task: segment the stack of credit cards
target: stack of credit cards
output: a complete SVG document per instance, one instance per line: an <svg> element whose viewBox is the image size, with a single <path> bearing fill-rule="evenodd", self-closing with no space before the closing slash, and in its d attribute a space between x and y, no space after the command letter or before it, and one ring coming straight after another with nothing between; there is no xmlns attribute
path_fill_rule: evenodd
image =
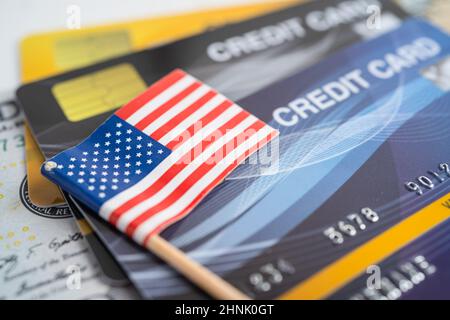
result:
<svg viewBox="0 0 450 320"><path fill-rule="evenodd" d="M46 73L23 75L28 81L47 74L51 77L25 84L17 90L17 102L24 111L29 128L27 144L36 144L33 171L37 181L46 183L35 168L54 155L76 145L86 138L116 110L141 93L151 84L176 68L182 69L219 91L280 132L278 142L267 155L257 154L236 169L197 206L191 214L162 232L161 236L188 256L218 275L249 297L256 299L445 299L450 297L448 226L450 211L450 134L447 123L450 118L450 37L438 24L410 15L418 12L408 3L384 0L318 0L249 10L236 17L248 19L222 26L178 40L142 50L143 45L131 45L124 32L114 29L100 40L59 40L54 42L54 68ZM57 198L47 197L47 201L67 206L80 223L87 226L92 239L89 243L103 268L117 284L123 285L129 281L143 299L204 299L210 297L168 265L99 218L98 214L67 192ZM72 57L73 48L93 46L99 50L94 56ZM24 66L33 65L30 55L23 54ZM275 10L252 18L249 11L261 13L269 10ZM113 49L104 43L118 43Z"/></svg>

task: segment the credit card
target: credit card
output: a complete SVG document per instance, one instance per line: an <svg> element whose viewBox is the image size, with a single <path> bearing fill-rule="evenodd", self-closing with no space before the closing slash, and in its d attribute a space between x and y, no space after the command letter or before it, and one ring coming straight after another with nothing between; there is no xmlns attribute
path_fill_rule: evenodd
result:
<svg viewBox="0 0 450 320"><path fill-rule="evenodd" d="M82 67L112 57L193 34L210 27L250 17L270 11L287 5L289 1L270 2L221 8L172 16L162 17L117 24L72 30L59 31L33 35L28 37L23 40L20 47L22 68L21 73L22 79L27 82L78 67ZM45 160L28 128L26 128L25 142L27 153L27 170L29 193L30 198L35 204L45 207L58 205L63 203L63 196L57 187L51 183L40 174L40 166ZM123 100L116 101L107 98L102 103L110 108ZM93 77L86 76L84 81ZM98 112L101 107L93 110ZM97 88L97 99L99 97ZM39 59L34 58L39 55Z"/></svg>
<svg viewBox="0 0 450 320"><path fill-rule="evenodd" d="M239 102L250 111L280 130L279 156L273 167L264 168L250 163L235 170L233 176L211 193L189 217L177 223L162 234L167 240L253 298L325 298L358 274L316 272L334 263L367 244L369 249L357 256L375 259L386 256L449 217L449 210L423 209L450 192L450 177L446 170L450 155L447 146L449 142L445 117L448 102L450 37L428 23L412 18L396 30L377 39L351 47L307 70L291 77ZM123 255L124 259L135 259L130 276L136 285L145 283L147 293L176 292L175 297L185 297L181 282L160 267L139 269L142 259L135 255ZM353 259L336 268L353 264L365 259ZM390 248L391 252L385 252L382 248Z"/></svg>
<svg viewBox="0 0 450 320"><path fill-rule="evenodd" d="M59 206L43 208L32 203L28 197L24 158L23 127L23 116L18 106L12 101L1 96L0 103L0 215L2 219L0 230L0 299L89 299L93 298L112 299L129 299L139 297L131 286L124 288L114 288L104 281L104 276L90 251L85 237L78 229L67 206Z"/></svg>
<svg viewBox="0 0 450 320"><path fill-rule="evenodd" d="M381 262L370 266L356 279L328 298L332 299L373 300L446 300L450 299L450 220L447 220ZM440 204L449 211L450 205L450 200L447 196Z"/></svg>
<svg viewBox="0 0 450 320"><path fill-rule="evenodd" d="M316 1L285 11L247 22L223 28L167 46L160 47L154 51L154 55L168 56L166 52L173 52L173 67L177 66L179 60L184 59L185 69L194 74L202 70L200 62L210 67L204 69L204 76L199 76L201 80L218 76L221 69L225 80L222 84L216 83L216 87L222 90L225 94L239 96L260 88L252 87L242 91L242 82L229 81L225 77L229 68L235 66L240 70L245 64L250 71L242 75L251 76L259 79L277 79L304 68L344 46L362 39L366 39L380 33L378 29L371 30L360 28L361 24L366 24L368 1L352 1L354 12L360 12L345 23L325 26L331 21L324 17L324 12L335 12L343 6L343 1ZM115 245L109 247L144 297L151 298L173 296L187 294L191 297L198 297L196 289L189 285L171 270L162 265L158 266L159 273L146 272L152 265L152 256L125 239L119 240L119 236L102 223L92 219L96 229L107 245L114 240ZM227 39L255 30L272 27L295 17L299 17L298 21L304 22L306 33L303 37L268 49L233 58L227 63L212 62L205 52L210 43L216 43L218 39ZM42 92L43 86L50 92L52 84L60 79L64 81L91 72L103 69L109 66L125 62L117 58L109 63L67 74L49 82L39 82L26 87L19 94L19 98L25 91L31 93L34 86L34 93ZM380 25L388 30L398 25L405 15L389 2L383 2L383 13L386 23ZM146 69L141 68L142 62L135 61L134 66L139 66L138 70L146 82L151 66L147 65ZM273 60L286 68L260 68L261 62L267 63ZM195 47L199 62L189 62ZM144 51L140 60L152 61ZM171 63L167 62L163 65L155 64L167 69ZM184 53L188 51L187 55L174 55L179 51ZM85 120L91 122L90 126L95 126L94 119ZM55 152L47 149L48 157ZM320 22L324 28L318 32ZM251 79L247 79L246 84L251 83ZM40 101L37 97L33 101ZM22 99L21 103L28 103ZM44 151L45 147L41 142ZM315 26L311 28L310 24Z"/></svg>

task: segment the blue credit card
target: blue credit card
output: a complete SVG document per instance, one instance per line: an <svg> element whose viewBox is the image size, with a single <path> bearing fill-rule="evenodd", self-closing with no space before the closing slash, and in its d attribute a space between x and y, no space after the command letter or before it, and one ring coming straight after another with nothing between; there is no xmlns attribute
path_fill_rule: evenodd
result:
<svg viewBox="0 0 450 320"><path fill-rule="evenodd" d="M450 161L449 139L444 121L433 115L444 112L445 104L428 110L429 117L423 118L422 113L429 105L443 97L448 89L448 71L450 47L449 36L425 22L413 18L397 30L372 41L351 47L307 70L278 83L240 102L248 110L280 130L279 151L271 163L249 163L238 168L227 181L220 186L187 218L163 233L164 237L250 296L256 298L272 298L281 295L316 272L448 192L450 187L445 171L438 172L445 179L432 187L422 186L423 194L419 195L412 185L405 187L405 183L434 169L438 171L441 163Z"/></svg>
<svg viewBox="0 0 450 320"><path fill-rule="evenodd" d="M449 138L446 123L439 115L445 113L445 104L441 102L449 88L449 71L450 36L423 21L411 18L398 29L379 38L352 46L311 68L267 88L243 100L239 104L280 131L280 139L236 170L185 219L173 225L161 235L167 240L253 298L271 298L278 297L312 276L316 272L350 252L450 191L448 175L440 164L450 162ZM158 296L170 294L174 297L196 297L182 279L156 260L150 268L150 258L145 260L145 268L141 268L142 256L123 256L130 267L128 271L133 282L145 287L145 296ZM430 181L416 178L426 175L432 169L439 177L429 177Z"/></svg>

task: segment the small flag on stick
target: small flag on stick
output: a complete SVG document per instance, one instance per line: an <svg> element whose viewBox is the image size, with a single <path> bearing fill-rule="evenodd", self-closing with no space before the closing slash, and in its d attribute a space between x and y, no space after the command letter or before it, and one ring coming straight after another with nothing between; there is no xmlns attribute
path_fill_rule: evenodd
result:
<svg viewBox="0 0 450 320"><path fill-rule="evenodd" d="M277 136L278 132L219 93L181 70L175 70L151 86L142 94L121 108L80 144L57 155L43 164L42 171L44 175L83 202L110 223L140 244L152 250L210 293L220 298L245 298L240 292L211 272L193 261L158 235L164 229L183 218L216 186L245 159ZM205 275L211 276L209 285Z"/></svg>

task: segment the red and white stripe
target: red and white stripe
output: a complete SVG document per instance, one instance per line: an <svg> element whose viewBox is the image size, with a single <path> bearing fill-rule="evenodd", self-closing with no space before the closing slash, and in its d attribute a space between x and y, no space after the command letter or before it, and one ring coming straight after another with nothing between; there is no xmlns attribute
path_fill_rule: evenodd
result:
<svg viewBox="0 0 450 320"><path fill-rule="evenodd" d="M209 87L181 70L176 70L151 86L148 90L116 112L117 116L126 121L172 150L171 154L139 182L105 202L100 209L100 215L130 236L139 243L144 243L152 236L185 216L217 185L246 158L274 138L278 132Z"/></svg>

